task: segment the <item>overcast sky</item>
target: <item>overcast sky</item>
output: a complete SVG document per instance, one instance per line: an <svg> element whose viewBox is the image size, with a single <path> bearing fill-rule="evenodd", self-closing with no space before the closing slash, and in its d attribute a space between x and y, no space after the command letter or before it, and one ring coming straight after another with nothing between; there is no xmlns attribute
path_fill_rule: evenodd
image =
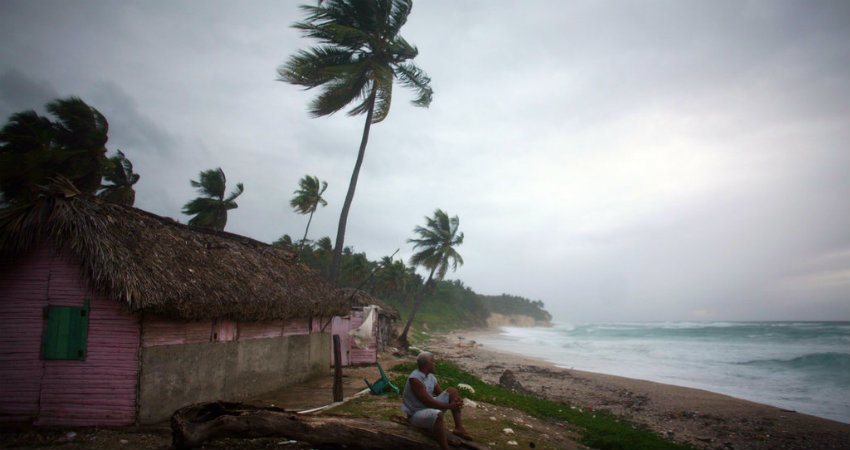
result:
<svg viewBox="0 0 850 450"><path fill-rule="evenodd" d="M438 207L460 218L465 265L450 275L482 294L508 293L542 300L558 321L697 320L850 320L850 3L846 1L495 1L418 0L401 35L420 49L415 62L430 75L435 93L430 109L411 106L412 95L398 85L388 120L373 126L344 241L374 260L396 251L407 261L413 229ZM270 243L285 233L299 239L307 220L287 206L300 177L310 173L328 182L328 206L315 213L310 237L333 237L362 132L364 116L310 118L305 109L316 93L277 81L276 68L298 50L314 44L289 26L303 16L294 1L0 1L0 117L42 106L51 99L76 95L103 113L110 123L108 149L122 149L140 174L135 206L186 223L180 207L197 195L189 183L201 170L222 167L230 188L243 181L245 190L225 229Z"/></svg>

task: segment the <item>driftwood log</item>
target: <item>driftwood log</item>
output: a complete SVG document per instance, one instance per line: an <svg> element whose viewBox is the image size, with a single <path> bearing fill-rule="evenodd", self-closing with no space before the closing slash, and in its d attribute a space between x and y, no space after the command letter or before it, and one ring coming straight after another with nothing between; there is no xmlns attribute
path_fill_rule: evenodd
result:
<svg viewBox="0 0 850 450"><path fill-rule="evenodd" d="M174 413L171 420L173 444L176 449L191 449L211 439L228 437L233 438L282 437L309 442L314 445L344 445L348 448L377 449L439 449L438 444L430 434L406 424L369 418L299 414L278 408L263 408L237 403L215 402L187 406ZM450 447L480 450L488 448L448 433Z"/></svg>

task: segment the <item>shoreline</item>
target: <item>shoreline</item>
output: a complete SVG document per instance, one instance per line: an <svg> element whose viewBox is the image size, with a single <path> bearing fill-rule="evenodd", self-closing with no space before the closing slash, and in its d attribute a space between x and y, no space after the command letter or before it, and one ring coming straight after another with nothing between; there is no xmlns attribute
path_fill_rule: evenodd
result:
<svg viewBox="0 0 850 450"><path fill-rule="evenodd" d="M593 372L561 368L545 360L507 352L477 344L476 339L498 333L498 329L477 329L433 334L426 345L440 357L451 360L488 383L497 384L505 370L511 370L523 389L538 396L593 410L607 411L646 426L665 438L707 449L807 449L850 448L850 424L779 408L704 390Z"/></svg>

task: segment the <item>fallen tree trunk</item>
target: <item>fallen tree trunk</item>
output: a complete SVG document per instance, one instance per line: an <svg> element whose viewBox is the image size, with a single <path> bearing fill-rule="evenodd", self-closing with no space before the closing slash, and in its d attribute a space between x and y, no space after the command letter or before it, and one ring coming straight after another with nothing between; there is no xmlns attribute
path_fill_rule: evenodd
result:
<svg viewBox="0 0 850 450"><path fill-rule="evenodd" d="M284 437L317 445L335 444L368 449L438 449L438 444L428 433L405 424L368 418L353 417L304 415L277 408L261 408L238 403L217 402L186 406L172 415L172 434L174 447L178 449L196 448L207 440L226 437L234 438ZM480 450L487 448L447 432L450 446L461 448Z"/></svg>

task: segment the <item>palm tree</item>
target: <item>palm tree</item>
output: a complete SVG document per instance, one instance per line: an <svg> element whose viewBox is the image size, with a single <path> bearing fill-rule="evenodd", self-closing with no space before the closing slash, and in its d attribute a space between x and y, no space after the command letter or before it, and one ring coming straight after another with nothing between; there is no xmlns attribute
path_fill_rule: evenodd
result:
<svg viewBox="0 0 850 450"><path fill-rule="evenodd" d="M66 178L84 194L94 194L100 186L103 163L105 159L108 123L102 114L77 97L70 97L66 99L57 99L47 104L46 109L58 120L52 121L31 110L12 114L0 133L0 189L3 193L4 201L11 203L32 200L49 184L49 180L60 175Z"/></svg>
<svg viewBox="0 0 850 450"><path fill-rule="evenodd" d="M126 159L125 155L121 150L117 150L117 155L108 159L106 165L105 163L103 178L111 184L102 184L101 190L98 194L99 197L111 202L118 203L130 206L134 204L136 193L132 186L138 182L140 175L133 172L133 166L130 160Z"/></svg>
<svg viewBox="0 0 850 450"><path fill-rule="evenodd" d="M290 249L294 248L294 246L291 237L287 234L285 234L277 240L272 243L272 246L284 249Z"/></svg>
<svg viewBox="0 0 850 450"><path fill-rule="evenodd" d="M306 19L293 25L307 37L317 39L322 45L299 52L278 68L279 80L308 88L322 87L322 92L310 103L309 112L315 117L330 115L354 103L354 107L347 113L352 116L367 114L357 158L340 216L329 280L336 283L338 275L348 215L353 198L368 139L371 124L380 122L387 117L391 104L393 83L396 78L402 85L415 91L414 105L424 107L430 106L433 93L428 76L411 61L418 55L418 50L398 34L406 22L412 7L412 0L327 0L315 6L301 5L307 15Z"/></svg>
<svg viewBox="0 0 850 450"><path fill-rule="evenodd" d="M199 172L199 181L190 180L191 185L197 189L203 195L187 203L183 208L183 213L187 215L194 215L188 224L221 231L225 228L227 220L227 211L239 207L234 200L243 193L244 187L242 183L237 183L237 187L225 200L226 178L221 168Z"/></svg>
<svg viewBox="0 0 850 450"><path fill-rule="evenodd" d="M328 203L321 197L327 188L328 183L323 181L320 188L320 180L315 176L305 175L299 182L299 189L294 192L295 196L290 200L290 205L297 212L301 214L309 214L308 221L304 236L300 245L299 250L303 249L314 212L316 211L319 205L324 207Z"/></svg>
<svg viewBox="0 0 850 450"><path fill-rule="evenodd" d="M450 266L453 272L463 263L463 257L453 248L463 243L464 235L461 231L458 235L459 218L455 216L451 218L441 209L437 209L432 218L426 217L426 227L417 226L413 231L419 235L419 239L408 239L408 243L414 243L413 250L421 249L411 257L410 262L411 266L422 266L430 271L428 278L414 305L404 329L398 340L406 347L407 345L407 335L416 313L425 296L425 292L437 281L443 280Z"/></svg>

